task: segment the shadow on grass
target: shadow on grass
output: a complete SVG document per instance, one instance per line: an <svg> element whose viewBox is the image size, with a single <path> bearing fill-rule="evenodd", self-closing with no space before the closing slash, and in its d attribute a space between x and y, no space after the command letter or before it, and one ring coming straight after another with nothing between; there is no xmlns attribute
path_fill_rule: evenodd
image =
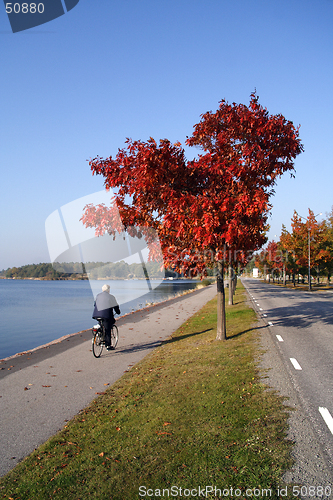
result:
<svg viewBox="0 0 333 500"><path fill-rule="evenodd" d="M198 335L205 333L206 333L213 330L213 328L211 328L198 332L194 332L186 335L182 335L174 337L171 338L161 342L163 343L161 344L167 344L182 340Z"/></svg>
<svg viewBox="0 0 333 500"><path fill-rule="evenodd" d="M234 334L228 335L227 336L227 340L239 337L243 335L252 331L261 330L259 329L267 328L267 325L264 325L256 327L255 326L251 328L245 330Z"/></svg>
<svg viewBox="0 0 333 500"><path fill-rule="evenodd" d="M163 340L158 340L150 342L135 344L122 348L116 348L116 350L109 353L110 355L114 356L147 350L152 350L163 345L169 344L189 338L198 335L214 330L210 328L199 332L195 332L185 335L176 336L169 339Z"/></svg>

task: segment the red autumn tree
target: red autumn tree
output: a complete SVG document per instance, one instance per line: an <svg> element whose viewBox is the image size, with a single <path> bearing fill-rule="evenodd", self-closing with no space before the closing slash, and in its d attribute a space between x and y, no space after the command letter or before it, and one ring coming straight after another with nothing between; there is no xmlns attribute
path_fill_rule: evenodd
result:
<svg viewBox="0 0 333 500"><path fill-rule="evenodd" d="M266 250L266 260L267 266L271 276L272 276L273 282L275 277L279 277L283 269L283 259L279 248L278 243L273 240L268 243Z"/></svg>
<svg viewBox="0 0 333 500"><path fill-rule="evenodd" d="M280 250L282 259L283 267L283 284L286 285L286 274L292 275L293 279L294 287L295 285L295 274L298 269L295 258L295 254L293 250L293 239L292 234L287 231L285 225L282 225L281 233L278 245Z"/></svg>
<svg viewBox="0 0 333 500"><path fill-rule="evenodd" d="M246 263L248 254L260 248L266 242L267 216L270 206L269 201L276 179L286 171L294 172L293 160L303 149L295 126L281 115L270 115L258 102L258 97L252 93L249 106L230 104L223 100L215 113L209 112L201 116L201 120L194 128L193 135L185 141L188 146L199 146L204 152L195 159L187 162L181 143L172 144L167 140L161 140L158 145L151 137L147 142L127 140L125 149L119 150L115 158L102 159L98 157L90 161L92 172L104 176L106 188L118 188L111 207L99 206L87 206L82 221L88 227L96 227L96 234L112 233L128 229L139 234L151 228L158 233L166 267L173 267L187 275L205 274L208 265L217 267L218 316L217 339L226 339L224 286L223 281L225 260ZM121 218L117 218L118 210Z"/></svg>
<svg viewBox="0 0 333 500"><path fill-rule="evenodd" d="M331 212L327 214L327 219L323 221L323 235L321 253L321 260L324 260L325 264L325 270L327 275L328 283L330 285L330 279L332 275L333 271L333 206Z"/></svg>
<svg viewBox="0 0 333 500"><path fill-rule="evenodd" d="M291 226L292 230L291 234L287 239L289 248L293 253L295 258L296 270L304 276L308 272L309 256L309 239L310 237L311 255L311 267L318 266L323 262L325 257L321 250L323 235L323 224L319 224L315 218L313 213L309 208L309 214L306 220L295 211L291 220Z"/></svg>

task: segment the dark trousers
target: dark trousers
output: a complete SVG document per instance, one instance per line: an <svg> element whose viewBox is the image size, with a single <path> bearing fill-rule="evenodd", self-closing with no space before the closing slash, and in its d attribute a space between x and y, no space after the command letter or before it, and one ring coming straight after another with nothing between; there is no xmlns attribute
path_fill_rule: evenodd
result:
<svg viewBox="0 0 333 500"><path fill-rule="evenodd" d="M106 346L110 346L111 344L111 330L112 326L114 323L114 321L107 319L103 319L103 324L105 331L105 340Z"/></svg>

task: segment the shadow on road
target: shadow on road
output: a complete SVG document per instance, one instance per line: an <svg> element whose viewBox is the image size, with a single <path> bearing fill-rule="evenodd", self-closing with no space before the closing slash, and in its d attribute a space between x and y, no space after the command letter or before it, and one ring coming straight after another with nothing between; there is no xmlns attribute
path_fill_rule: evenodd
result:
<svg viewBox="0 0 333 500"><path fill-rule="evenodd" d="M262 283L258 286L251 286L250 290L255 296L256 292L261 293L266 289L269 294L269 298L272 303L279 304L280 299L288 300L290 304L282 306L272 307L265 311L269 313L270 318L276 326L305 328L311 326L316 322L331 326L333 325L333 294L330 292L317 293L288 289L277 288L267 283L264 288Z"/></svg>

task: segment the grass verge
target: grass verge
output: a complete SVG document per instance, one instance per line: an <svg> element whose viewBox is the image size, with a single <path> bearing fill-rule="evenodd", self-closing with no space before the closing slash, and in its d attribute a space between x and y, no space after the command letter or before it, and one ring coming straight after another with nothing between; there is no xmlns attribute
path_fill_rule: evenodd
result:
<svg viewBox="0 0 333 500"><path fill-rule="evenodd" d="M227 326L229 338L226 342L216 342L216 299L210 302L181 327L166 341L79 414L60 432L45 443L0 481L0 498L32 500L59 499L74 500L91 498L121 500L167 497L184 498L192 490L192 496L214 499L229 496L249 499L249 489L256 498L279 498L278 490L283 472L291 466L290 450L292 445L286 438L288 416L281 398L262 384L255 361L258 350L257 333L251 327L255 320L255 313L246 304L244 289L240 283L236 292L234 306L227 306ZM217 490L205 490L206 486L211 486Z"/></svg>

